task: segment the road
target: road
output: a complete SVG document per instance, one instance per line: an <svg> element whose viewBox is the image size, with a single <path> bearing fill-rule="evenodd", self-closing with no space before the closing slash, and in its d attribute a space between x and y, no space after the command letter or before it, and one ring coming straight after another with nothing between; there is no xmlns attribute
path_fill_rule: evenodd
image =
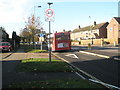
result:
<svg viewBox="0 0 120 90"><path fill-rule="evenodd" d="M73 46L72 48L72 52L61 52L53 53L64 59L68 62L75 66L81 70L82 70L89 74L105 83L115 86L120 87L120 70L119 72L120 64L120 60L116 60L113 58L111 57L118 56L118 48L114 47L94 47L90 50L86 49L88 48L86 47ZM89 52L105 55L109 56L111 58L107 58L100 56L93 55L80 52L81 50L85 52Z"/></svg>

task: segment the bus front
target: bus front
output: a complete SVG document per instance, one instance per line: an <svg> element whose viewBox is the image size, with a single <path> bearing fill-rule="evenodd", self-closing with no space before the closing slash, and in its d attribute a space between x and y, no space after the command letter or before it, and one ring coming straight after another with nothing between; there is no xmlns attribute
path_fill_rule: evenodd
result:
<svg viewBox="0 0 120 90"><path fill-rule="evenodd" d="M53 42L52 51L57 51L70 50L71 48L71 43L70 36L70 32L61 32L59 33L55 33L53 38Z"/></svg>

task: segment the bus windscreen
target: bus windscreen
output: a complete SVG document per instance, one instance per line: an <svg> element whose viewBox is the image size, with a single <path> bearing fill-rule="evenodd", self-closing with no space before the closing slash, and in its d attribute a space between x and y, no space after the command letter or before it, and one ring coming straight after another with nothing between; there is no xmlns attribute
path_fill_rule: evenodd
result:
<svg viewBox="0 0 120 90"><path fill-rule="evenodd" d="M56 35L56 40L70 40L70 39L69 35Z"/></svg>

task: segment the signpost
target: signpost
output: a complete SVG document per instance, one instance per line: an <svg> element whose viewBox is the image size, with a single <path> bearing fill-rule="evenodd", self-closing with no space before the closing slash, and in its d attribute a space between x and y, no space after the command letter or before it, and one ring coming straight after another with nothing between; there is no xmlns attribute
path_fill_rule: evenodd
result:
<svg viewBox="0 0 120 90"><path fill-rule="evenodd" d="M54 21L54 10L52 9L50 9L50 5L54 4L50 2L46 3L49 5L49 9L46 9L45 14L45 21L48 22L49 22L49 43L48 41L49 47L49 60L51 64L51 49L50 38L51 30L50 29L51 25L51 21Z"/></svg>
<svg viewBox="0 0 120 90"><path fill-rule="evenodd" d="M42 43L44 40L44 34L41 33L39 39L40 44L41 42L41 51L42 49Z"/></svg>
<svg viewBox="0 0 120 90"><path fill-rule="evenodd" d="M47 22L52 21L53 23L54 19L54 10L52 9L46 9L45 12L45 21Z"/></svg>

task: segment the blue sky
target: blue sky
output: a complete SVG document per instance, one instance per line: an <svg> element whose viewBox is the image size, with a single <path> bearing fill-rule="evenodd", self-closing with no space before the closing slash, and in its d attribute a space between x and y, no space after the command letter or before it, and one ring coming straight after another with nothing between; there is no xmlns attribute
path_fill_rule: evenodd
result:
<svg viewBox="0 0 120 90"><path fill-rule="evenodd" d="M86 1L86 2L81 1L76 1L54 2L54 0L51 0L52 3L53 1L53 5L51 5L51 8L54 9L55 15L55 21L51 23L51 32L56 31L62 31L63 29L68 30L72 30L79 27L77 26L79 25L82 27L89 26L87 25L93 24L94 21L98 22L96 23L109 22L112 18L113 17L117 17L118 15L118 1L112 0L105 2L104 1L100 2L96 2L94 1L90 2ZM45 15L44 13L47 8L48 8L47 1L41 2L40 1L40 0L3 0L4 1L0 2L0 9L2 13L1 15L0 13L0 26L3 26L10 36L11 37L13 31L16 31L18 35L20 31L20 30L25 27L25 22L29 16L34 13L34 6L38 6L40 5L43 7L39 8L35 7L35 12L36 16L40 16L41 22L43 23L43 27L47 33L48 31L48 22L45 22ZM89 17L90 15L91 19ZM9 9L8 7L9 4Z"/></svg>

